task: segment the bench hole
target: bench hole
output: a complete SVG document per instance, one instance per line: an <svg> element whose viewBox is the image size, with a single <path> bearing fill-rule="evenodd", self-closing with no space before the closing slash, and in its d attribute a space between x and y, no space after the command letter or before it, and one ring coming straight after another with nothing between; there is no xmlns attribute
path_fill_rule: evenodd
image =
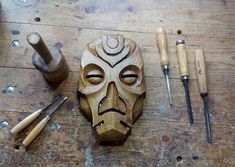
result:
<svg viewBox="0 0 235 167"><path fill-rule="evenodd" d="M177 34L180 35L182 34L182 30L177 30Z"/></svg>
<svg viewBox="0 0 235 167"><path fill-rule="evenodd" d="M182 157L181 156L177 156L176 158L177 162L181 162L182 161Z"/></svg>
<svg viewBox="0 0 235 167"><path fill-rule="evenodd" d="M41 18L39 17L35 17L35 19L33 19L37 22L40 22L41 20Z"/></svg>
<svg viewBox="0 0 235 167"><path fill-rule="evenodd" d="M19 150L20 148L20 146L19 145L15 145L14 148L14 149Z"/></svg>

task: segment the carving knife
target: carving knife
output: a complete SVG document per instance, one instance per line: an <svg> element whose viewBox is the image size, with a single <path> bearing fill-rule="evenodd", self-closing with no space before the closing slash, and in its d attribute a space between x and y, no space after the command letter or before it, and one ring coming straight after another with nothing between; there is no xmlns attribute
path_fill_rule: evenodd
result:
<svg viewBox="0 0 235 167"><path fill-rule="evenodd" d="M163 27L159 27L157 31L157 41L158 47L160 54L160 59L161 67L163 71L165 77L167 89L168 94L168 98L170 106L172 107L172 104L171 89L169 77L169 59L167 50L168 48L167 42L167 38L165 30Z"/></svg>
<svg viewBox="0 0 235 167"><path fill-rule="evenodd" d="M56 108L47 114L45 118L40 121L33 129L26 137L23 142L23 145L26 147L32 142L43 129L50 119L53 113L54 113L64 104L67 99L67 97L64 97L63 99Z"/></svg>
<svg viewBox="0 0 235 167"><path fill-rule="evenodd" d="M195 62L196 70L198 81L198 83L200 94L203 100L204 106L205 126L206 124L207 141L208 143L212 143L212 137L210 123L210 119L208 109L208 93L207 80L206 71L205 58L204 53L202 49L197 49L195 52Z"/></svg>
<svg viewBox="0 0 235 167"><path fill-rule="evenodd" d="M186 52L185 41L183 40L177 40L176 42L176 46L178 58L179 69L180 71L181 79L183 83L185 91L186 100L187 106L188 115L190 124L193 124L193 117L191 103L189 91L189 75L188 71L187 56Z"/></svg>
<svg viewBox="0 0 235 167"><path fill-rule="evenodd" d="M58 94L50 103L43 108L36 111L31 114L24 119L12 128L10 131L12 134L16 134L18 133L26 127L36 119L41 113L47 109L54 103L62 96L62 94Z"/></svg>

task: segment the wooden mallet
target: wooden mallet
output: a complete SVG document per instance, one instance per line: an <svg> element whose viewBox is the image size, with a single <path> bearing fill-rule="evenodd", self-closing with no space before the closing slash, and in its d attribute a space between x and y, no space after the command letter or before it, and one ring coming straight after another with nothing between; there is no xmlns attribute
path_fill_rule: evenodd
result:
<svg viewBox="0 0 235 167"><path fill-rule="evenodd" d="M29 44L33 47L36 52L33 55L32 60L34 65L42 74L45 79L49 82L59 82L65 79L69 73L69 69L66 61L63 55L59 49L55 47L47 47L40 35L40 34L36 32L32 32L27 36L27 40Z"/></svg>

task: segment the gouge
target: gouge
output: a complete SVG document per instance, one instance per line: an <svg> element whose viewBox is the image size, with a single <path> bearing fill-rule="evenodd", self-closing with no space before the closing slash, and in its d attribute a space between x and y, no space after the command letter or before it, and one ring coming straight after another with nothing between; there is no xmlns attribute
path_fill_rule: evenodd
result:
<svg viewBox="0 0 235 167"><path fill-rule="evenodd" d="M212 139L210 123L210 119L208 109L208 95L207 80L206 71L205 58L204 53L202 49L197 49L195 52L195 62L196 70L198 81L198 83L200 94L203 100L204 104L204 111L205 121L207 137L207 141L208 143L212 143Z"/></svg>
<svg viewBox="0 0 235 167"><path fill-rule="evenodd" d="M39 122L28 135L28 136L24 139L23 144L26 148L37 136L42 130L50 119L53 113L57 111L65 102L67 99L67 97L64 97L62 101L60 103L55 109L48 113L46 117Z"/></svg>
<svg viewBox="0 0 235 167"><path fill-rule="evenodd" d="M50 103L43 108L36 111L31 114L24 119L11 129L10 131L12 134L16 134L18 133L26 127L36 119L41 113L47 109L54 103L62 96L62 94L58 94Z"/></svg>
<svg viewBox="0 0 235 167"><path fill-rule="evenodd" d="M190 124L193 124L193 117L191 103L189 91L189 76L188 71L187 56L186 52L185 41L183 40L177 40L176 42L176 46L178 58L179 67L181 78L182 81L184 86L186 99L188 115Z"/></svg>
<svg viewBox="0 0 235 167"><path fill-rule="evenodd" d="M161 67L163 71L166 81L166 83L168 94L169 103L172 108L172 106L171 89L169 77L169 59L167 51L168 50L167 39L166 33L164 28L163 27L159 27L157 31L157 41L158 47L160 54L160 59Z"/></svg>

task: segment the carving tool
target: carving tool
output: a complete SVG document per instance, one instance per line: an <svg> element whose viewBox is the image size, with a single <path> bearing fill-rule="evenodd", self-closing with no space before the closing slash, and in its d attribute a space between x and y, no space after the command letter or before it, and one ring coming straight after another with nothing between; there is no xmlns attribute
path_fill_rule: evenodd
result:
<svg viewBox="0 0 235 167"><path fill-rule="evenodd" d="M10 131L12 134L16 134L18 133L26 127L38 117L41 113L47 109L54 103L62 96L62 94L58 94L50 103L43 108L36 111L31 114L24 119L11 129Z"/></svg>
<svg viewBox="0 0 235 167"><path fill-rule="evenodd" d="M64 97L63 99L57 107L46 115L46 117L39 122L28 135L28 136L24 139L23 144L26 148L37 136L43 129L50 119L53 113L54 113L64 104L67 99L67 97Z"/></svg>
<svg viewBox="0 0 235 167"><path fill-rule="evenodd" d="M167 51L168 47L167 42L167 38L165 30L163 27L159 27L157 31L157 41L158 47L160 54L160 59L161 67L163 71L165 77L167 89L168 94L168 98L170 106L172 107L172 104L171 89L169 77L169 59Z"/></svg>
<svg viewBox="0 0 235 167"><path fill-rule="evenodd" d="M181 78L182 81L184 86L186 99L188 115L190 124L193 124L193 119L191 103L189 91L189 76L188 71L187 56L186 52L185 41L183 40L177 40L176 42L176 46L178 58L179 67Z"/></svg>
<svg viewBox="0 0 235 167"><path fill-rule="evenodd" d="M205 58L204 53L202 49L197 49L195 52L195 63L197 75L198 81L198 83L200 94L203 100L204 104L204 111L205 121L207 137L207 141L208 143L212 143L212 137L210 123L210 119L208 109L208 95L207 80L206 71Z"/></svg>

